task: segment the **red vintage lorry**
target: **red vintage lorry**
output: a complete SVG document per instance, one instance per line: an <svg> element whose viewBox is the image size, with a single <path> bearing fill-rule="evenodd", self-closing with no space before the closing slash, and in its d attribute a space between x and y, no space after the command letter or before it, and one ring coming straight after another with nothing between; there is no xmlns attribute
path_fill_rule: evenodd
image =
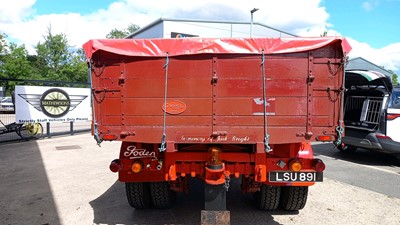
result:
<svg viewBox="0 0 400 225"><path fill-rule="evenodd" d="M342 110L344 86L344 66L346 62L346 55L351 49L345 38L335 37L315 38L224 38L218 39L204 38L168 39L123 39L91 40L84 44L92 84L93 114L93 134L97 142L118 140L122 142L119 157L111 162L110 171L118 173L119 181L124 182L129 203L133 208L168 208L173 205L177 192L188 191L190 178L199 178L206 183L205 209L224 209L225 192L229 187L231 177L240 179L242 192L254 192L258 208L265 210L273 210L279 207L288 210L300 210L306 205L308 187L323 180L324 162L314 157L311 142L316 141L339 142L343 134Z"/></svg>

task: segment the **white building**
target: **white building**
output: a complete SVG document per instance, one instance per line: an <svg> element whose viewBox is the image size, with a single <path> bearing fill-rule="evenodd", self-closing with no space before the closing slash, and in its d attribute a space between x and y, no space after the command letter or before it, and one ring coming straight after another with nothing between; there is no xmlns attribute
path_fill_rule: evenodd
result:
<svg viewBox="0 0 400 225"><path fill-rule="evenodd" d="M256 22L218 21L204 20L182 19L159 18L159 19L140 29L125 38L174 38L197 37L211 38L234 37L298 37L298 36L266 25L261 23ZM392 78L392 74L388 71L360 57L352 59L351 58L345 70L357 69L366 70L374 70L382 73Z"/></svg>
<svg viewBox="0 0 400 225"><path fill-rule="evenodd" d="M388 71L380 66L377 65L361 57L357 57L355 58L349 59L349 61L345 69L348 70L371 70L379 72L387 76L392 80L392 78L393 74Z"/></svg>
<svg viewBox="0 0 400 225"><path fill-rule="evenodd" d="M270 27L266 25L256 22L252 23L250 22L220 21L197 20L181 19L175 19L161 18L138 30L127 37L128 38L173 38L196 37L214 38L229 37L250 37L250 29L251 31L252 37L296 37L296 35Z"/></svg>

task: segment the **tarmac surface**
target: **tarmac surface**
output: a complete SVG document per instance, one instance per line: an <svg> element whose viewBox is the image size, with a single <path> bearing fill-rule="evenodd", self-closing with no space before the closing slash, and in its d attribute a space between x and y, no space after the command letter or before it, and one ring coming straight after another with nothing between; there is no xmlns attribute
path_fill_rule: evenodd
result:
<svg viewBox="0 0 400 225"><path fill-rule="evenodd" d="M15 225L32 224L44 225L129 224L200 224L200 214L204 204L204 185L197 180L190 180L191 187L188 194L179 194L176 204L172 209L166 210L149 209L145 210L136 210L130 207L126 199L124 184L117 181L117 175L108 171L109 162L118 157L120 142L105 142L98 148L93 138L88 132L74 135L48 138L35 141L25 141L0 144L0 225L15 224ZM234 180L227 196L227 208L230 212L231 224L376 224L400 225L400 198L394 197L344 183L332 179L324 178L324 182L315 185L309 188L308 202L303 210L293 212L279 211L266 212L258 210L254 207L252 195L248 194L241 194L238 180ZM400 184L393 188L399 190Z"/></svg>

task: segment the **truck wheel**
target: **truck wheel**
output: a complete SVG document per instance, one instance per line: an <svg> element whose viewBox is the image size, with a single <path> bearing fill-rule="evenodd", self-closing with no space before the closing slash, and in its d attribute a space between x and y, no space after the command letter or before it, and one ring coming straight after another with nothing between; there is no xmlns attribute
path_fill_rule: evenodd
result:
<svg viewBox="0 0 400 225"><path fill-rule="evenodd" d="M308 187L306 186L292 186L290 187L282 187L282 191L280 203L280 207L283 209L292 211L297 210L303 209L306 203L308 194Z"/></svg>
<svg viewBox="0 0 400 225"><path fill-rule="evenodd" d="M130 205L131 206L136 209L144 209L149 207L151 203L150 196L149 187L148 183L138 182L128 182L130 183L125 183L126 190L126 194L128 201Z"/></svg>
<svg viewBox="0 0 400 225"><path fill-rule="evenodd" d="M257 207L262 210L274 210L278 208L281 192L281 187L279 186L273 186L262 184L260 188L260 191L255 192L255 198Z"/></svg>
<svg viewBox="0 0 400 225"><path fill-rule="evenodd" d="M150 187L151 199L153 204L155 208L161 209L165 209L170 208L172 207L176 200L177 193L174 191L170 190L169 184L166 182L152 182L151 184L150 182Z"/></svg>

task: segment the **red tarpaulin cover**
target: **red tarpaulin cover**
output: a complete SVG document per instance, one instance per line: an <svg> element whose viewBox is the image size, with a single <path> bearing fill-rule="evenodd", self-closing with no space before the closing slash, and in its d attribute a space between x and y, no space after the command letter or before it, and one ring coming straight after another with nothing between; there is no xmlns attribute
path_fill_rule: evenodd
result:
<svg viewBox="0 0 400 225"><path fill-rule="evenodd" d="M87 42L83 46L87 58L91 58L94 53L98 51L102 51L129 56L147 56L151 57L166 56L167 51L169 56L201 54L220 54L225 53L248 54L261 54L263 49L265 54L289 53L306 51L316 49L337 42L341 43L343 51L347 54L350 52L351 48L346 39L342 37L317 37L315 38L192 38L170 39L94 39Z"/></svg>

